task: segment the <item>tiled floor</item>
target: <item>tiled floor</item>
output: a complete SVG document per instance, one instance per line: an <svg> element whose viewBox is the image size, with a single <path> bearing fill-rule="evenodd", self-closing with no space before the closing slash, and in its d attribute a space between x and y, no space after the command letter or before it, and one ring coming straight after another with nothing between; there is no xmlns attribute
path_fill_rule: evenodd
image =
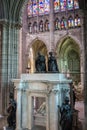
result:
<svg viewBox="0 0 87 130"><path fill-rule="evenodd" d="M78 101L80 102L76 102L75 105L75 109L79 110L79 116L78 114L79 120L79 126L80 130L84 130L81 128L84 127L84 102L82 101ZM7 117L1 117L1 114L0 117L0 130L6 130L2 127L7 126L7 120L6 122ZM37 126L32 129L34 130L47 130L43 127L39 127Z"/></svg>

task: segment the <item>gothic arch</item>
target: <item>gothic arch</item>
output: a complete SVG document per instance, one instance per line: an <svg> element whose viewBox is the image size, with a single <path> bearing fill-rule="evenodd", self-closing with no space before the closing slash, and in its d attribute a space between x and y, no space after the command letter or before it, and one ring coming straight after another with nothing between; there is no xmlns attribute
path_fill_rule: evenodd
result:
<svg viewBox="0 0 87 130"><path fill-rule="evenodd" d="M80 56L80 47L75 40L68 36L66 37L59 41L61 42L58 44L56 52L58 57L58 63L60 71L66 73L69 71L71 74L72 79L75 80L77 76L77 81L80 82L81 80L80 71L81 73L80 64L80 59L81 61Z"/></svg>
<svg viewBox="0 0 87 130"><path fill-rule="evenodd" d="M28 57L28 61L27 64L28 62L28 67L32 68L31 69L31 73L35 72L35 60L37 56L37 55L39 51L42 55L46 56L45 57L47 63L48 54L47 56L48 52L47 54L47 48L45 43L41 40L36 38L37 39L35 39L31 42L32 43L28 45L27 50ZM31 64L32 64L32 65L31 66Z"/></svg>

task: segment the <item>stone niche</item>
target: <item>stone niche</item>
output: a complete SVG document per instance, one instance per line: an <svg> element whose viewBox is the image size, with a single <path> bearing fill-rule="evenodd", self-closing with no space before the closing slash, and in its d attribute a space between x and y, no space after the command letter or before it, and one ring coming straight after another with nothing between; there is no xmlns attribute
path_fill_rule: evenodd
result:
<svg viewBox="0 0 87 130"><path fill-rule="evenodd" d="M34 73L36 74L22 74L20 79L13 79L14 84L16 87L15 92L16 90L17 104L17 130L27 129L32 130L36 126L41 126L45 128L45 130L61 130L61 127L59 123L60 117L59 109L58 106L62 106L61 105L63 102L65 97L70 95L69 94L70 88L70 84L72 81L67 79L64 74L47 74L49 73L44 74L40 74Z"/></svg>

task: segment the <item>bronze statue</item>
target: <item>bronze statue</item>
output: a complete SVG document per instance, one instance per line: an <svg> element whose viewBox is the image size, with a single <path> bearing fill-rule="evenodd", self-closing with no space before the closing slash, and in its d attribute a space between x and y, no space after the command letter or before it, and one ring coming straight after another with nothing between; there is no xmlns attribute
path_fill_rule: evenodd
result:
<svg viewBox="0 0 87 130"><path fill-rule="evenodd" d="M48 71L51 72L59 72L56 59L54 55L53 57L53 52L49 52L48 65Z"/></svg>
<svg viewBox="0 0 87 130"><path fill-rule="evenodd" d="M8 115L7 119L8 127L11 127L15 129L16 127L16 102L13 97L12 93L10 93L10 100L7 110Z"/></svg>
<svg viewBox="0 0 87 130"><path fill-rule="evenodd" d="M43 73L41 72L46 72L46 68L45 57L44 56L39 53L41 52L38 52L38 55L35 62L36 72Z"/></svg>
<svg viewBox="0 0 87 130"><path fill-rule="evenodd" d="M72 111L71 107L69 103L69 98L67 97L66 96L65 101L60 108L61 117L60 122L60 124L62 128L62 130L72 130Z"/></svg>

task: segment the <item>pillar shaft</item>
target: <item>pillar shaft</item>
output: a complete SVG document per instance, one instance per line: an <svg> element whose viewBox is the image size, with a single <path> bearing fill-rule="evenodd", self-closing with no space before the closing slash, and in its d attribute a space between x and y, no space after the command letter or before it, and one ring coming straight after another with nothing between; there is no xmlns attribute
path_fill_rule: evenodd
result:
<svg viewBox="0 0 87 130"><path fill-rule="evenodd" d="M2 39L2 57L1 74L2 77L1 78L1 102L0 113L2 114L6 114L7 104L8 106L9 94L9 80L13 78L17 78L18 72L18 29L14 26L4 23L2 26L3 26Z"/></svg>
<svg viewBox="0 0 87 130"><path fill-rule="evenodd" d="M54 49L54 5L53 0L50 0L50 15L49 13L50 19L50 51L53 51Z"/></svg>

